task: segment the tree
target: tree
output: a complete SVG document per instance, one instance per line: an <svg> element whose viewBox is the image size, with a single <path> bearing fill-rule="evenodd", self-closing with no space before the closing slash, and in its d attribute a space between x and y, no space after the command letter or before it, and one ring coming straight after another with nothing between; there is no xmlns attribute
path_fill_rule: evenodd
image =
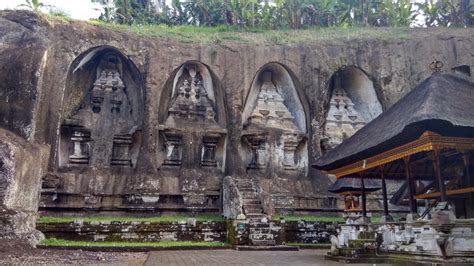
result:
<svg viewBox="0 0 474 266"><path fill-rule="evenodd" d="M338 26L342 27L359 26L412 26L417 16L423 16L425 21L424 26L471 26L474 22L472 0L427 0L423 3L413 4L413 0L271 0L171 0L171 5L169 1L159 0L90 0L103 4L104 10L100 19L109 22L129 24L149 24L164 23L168 25L184 25L188 24L199 26L236 25L255 28L271 28L275 29L288 28L296 29L313 26Z"/></svg>
<svg viewBox="0 0 474 266"><path fill-rule="evenodd" d="M426 2L417 4L418 8L418 15L423 16L425 21L425 26L429 27L434 26L454 26L458 27L469 26L473 26L474 22L473 17L474 9L474 5L468 0L429 0Z"/></svg>
<svg viewBox="0 0 474 266"><path fill-rule="evenodd" d="M44 7L52 7L49 5L47 5L41 2L39 1L41 0L25 0L25 4L22 4L18 6L21 7L25 7L30 10L34 12L38 12L42 11L40 9Z"/></svg>

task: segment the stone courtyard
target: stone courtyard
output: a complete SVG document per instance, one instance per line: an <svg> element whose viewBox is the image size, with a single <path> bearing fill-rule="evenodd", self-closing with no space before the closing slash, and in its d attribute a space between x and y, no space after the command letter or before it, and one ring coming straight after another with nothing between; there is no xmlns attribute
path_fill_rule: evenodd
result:
<svg viewBox="0 0 474 266"><path fill-rule="evenodd" d="M154 251L147 253L117 253L77 251L68 251L40 250L33 253L23 252L22 254L13 252L5 253L0 250L0 265L36 265L40 264L53 265L75 264L76 265L173 265L177 266L194 265L343 265L343 263L333 262L324 260L324 256L328 250L275 251L246 251L224 250L208 250Z"/></svg>
<svg viewBox="0 0 474 266"><path fill-rule="evenodd" d="M333 262L323 260L327 250L312 250L290 251L245 251L223 250L212 250L210 251L163 251L151 252L144 264L148 266L155 265L343 265L343 263Z"/></svg>

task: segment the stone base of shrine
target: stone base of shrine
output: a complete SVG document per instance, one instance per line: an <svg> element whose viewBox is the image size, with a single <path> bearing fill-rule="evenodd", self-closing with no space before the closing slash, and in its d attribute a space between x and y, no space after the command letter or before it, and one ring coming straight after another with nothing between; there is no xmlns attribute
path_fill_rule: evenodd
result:
<svg viewBox="0 0 474 266"><path fill-rule="evenodd" d="M349 263L374 263L379 260L386 260L383 262L404 261L422 261L466 263L474 263L474 219L457 219L448 211L441 211L434 214L430 220L417 220L409 222L363 223L342 225L337 237L332 239L332 247L327 259L342 261Z"/></svg>

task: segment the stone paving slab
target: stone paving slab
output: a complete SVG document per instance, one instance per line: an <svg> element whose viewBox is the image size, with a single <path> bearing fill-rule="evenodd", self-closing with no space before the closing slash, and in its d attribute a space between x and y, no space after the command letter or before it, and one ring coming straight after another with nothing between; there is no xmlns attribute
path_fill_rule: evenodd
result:
<svg viewBox="0 0 474 266"><path fill-rule="evenodd" d="M145 264L146 265L219 265L344 265L341 263L324 260L324 256L328 250L311 250L289 251L247 251L225 250L203 250L201 251L159 251L151 252Z"/></svg>

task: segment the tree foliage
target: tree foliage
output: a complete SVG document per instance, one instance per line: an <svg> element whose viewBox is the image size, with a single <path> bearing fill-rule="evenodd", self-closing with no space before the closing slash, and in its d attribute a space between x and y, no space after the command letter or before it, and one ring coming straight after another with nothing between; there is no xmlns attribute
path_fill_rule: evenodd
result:
<svg viewBox="0 0 474 266"><path fill-rule="evenodd" d="M163 0L91 0L102 4L104 8L100 19L109 22L124 24L156 24L209 26L224 25L234 25L251 28L279 29L284 28L298 29L313 26L329 27L336 26L342 27L359 26L415 26L449 26L464 27L473 25L473 16L474 6L471 0L427 0L423 3L414 4L412 0L271 0L172 0L169 5Z"/></svg>
<svg viewBox="0 0 474 266"><path fill-rule="evenodd" d="M44 7L52 7L49 5L47 5L43 3L39 0L25 0L25 3L23 4L21 4L17 7L23 7L28 9L34 12L40 12L40 9Z"/></svg>

